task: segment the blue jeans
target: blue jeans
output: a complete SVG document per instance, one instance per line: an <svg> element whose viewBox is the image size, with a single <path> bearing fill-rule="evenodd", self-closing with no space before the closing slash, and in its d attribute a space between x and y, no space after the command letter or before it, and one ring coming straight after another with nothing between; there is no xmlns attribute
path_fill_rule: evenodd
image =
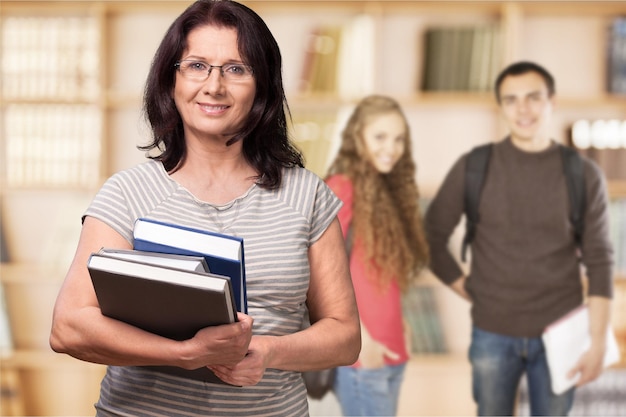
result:
<svg viewBox="0 0 626 417"><path fill-rule="evenodd" d="M560 395L552 394L549 371L544 348L541 338L528 338L510 337L489 332L473 327L469 356L472 366L473 388L473 397L478 406L478 415L485 416L495 416L513 415L519 383L525 372L528 383L528 390L531 416L566 416L569 412L573 403L575 387Z"/></svg>
<svg viewBox="0 0 626 417"><path fill-rule="evenodd" d="M334 387L334 392L338 399L344 416L395 416L397 412L398 399L406 365L402 364L373 369L368 369L345 367L338 367Z"/></svg>

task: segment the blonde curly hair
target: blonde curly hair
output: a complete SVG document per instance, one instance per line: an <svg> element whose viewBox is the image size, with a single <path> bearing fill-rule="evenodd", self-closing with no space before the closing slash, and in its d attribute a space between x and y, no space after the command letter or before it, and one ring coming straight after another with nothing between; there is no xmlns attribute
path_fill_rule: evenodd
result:
<svg viewBox="0 0 626 417"><path fill-rule="evenodd" d="M392 280L396 280L400 288L405 291L429 262L429 250L425 239L419 207L419 193L415 178L416 167L412 157L409 125L399 104L390 97L375 95L365 98L359 103L349 119L342 133L342 143L337 156L328 171L328 176L339 174L345 175L351 180L353 187L353 206L352 235L364 244L370 270L375 269L369 276L377 277L380 286L385 289ZM387 113L397 113L403 118L406 130L404 153L388 175L380 173L369 160L362 132L371 119Z"/></svg>

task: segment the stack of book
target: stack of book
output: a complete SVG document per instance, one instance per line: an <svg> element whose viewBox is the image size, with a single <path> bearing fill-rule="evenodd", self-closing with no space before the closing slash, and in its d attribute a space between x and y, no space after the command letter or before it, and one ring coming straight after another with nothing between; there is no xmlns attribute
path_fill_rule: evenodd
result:
<svg viewBox="0 0 626 417"><path fill-rule="evenodd" d="M192 338L199 330L211 326L237 322L237 311L247 312L243 242L241 238L140 218L134 226L134 250L125 250L104 248L90 256L87 266L101 310L103 315L122 321L155 334L175 340L186 340ZM154 370L209 382L222 382L206 367L191 370L167 366L151 366Z"/></svg>

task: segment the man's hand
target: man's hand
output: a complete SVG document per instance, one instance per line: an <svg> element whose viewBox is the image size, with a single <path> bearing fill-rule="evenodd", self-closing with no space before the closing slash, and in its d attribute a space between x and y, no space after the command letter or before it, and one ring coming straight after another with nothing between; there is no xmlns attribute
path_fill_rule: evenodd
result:
<svg viewBox="0 0 626 417"><path fill-rule="evenodd" d="M574 378L577 374L581 375L576 385L578 387L582 386L597 379L603 371L603 362L605 351L604 347L600 347L592 346L588 351L583 354L575 367L567 374L568 378Z"/></svg>

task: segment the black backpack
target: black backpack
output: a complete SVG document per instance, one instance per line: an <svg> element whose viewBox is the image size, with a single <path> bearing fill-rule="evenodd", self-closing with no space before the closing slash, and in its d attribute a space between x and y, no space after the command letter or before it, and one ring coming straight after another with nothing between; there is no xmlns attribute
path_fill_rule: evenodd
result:
<svg viewBox="0 0 626 417"><path fill-rule="evenodd" d="M480 220L478 211L481 193L493 145L492 143L476 147L469 153L466 162L464 202L464 207L466 218L466 231L463 240L461 256L464 263L467 248L474 239L476 226ZM560 150L570 203L570 209L569 218L574 228L574 236L577 246L581 246L584 224L584 216L586 201L583 163L582 159L575 149L558 144Z"/></svg>

